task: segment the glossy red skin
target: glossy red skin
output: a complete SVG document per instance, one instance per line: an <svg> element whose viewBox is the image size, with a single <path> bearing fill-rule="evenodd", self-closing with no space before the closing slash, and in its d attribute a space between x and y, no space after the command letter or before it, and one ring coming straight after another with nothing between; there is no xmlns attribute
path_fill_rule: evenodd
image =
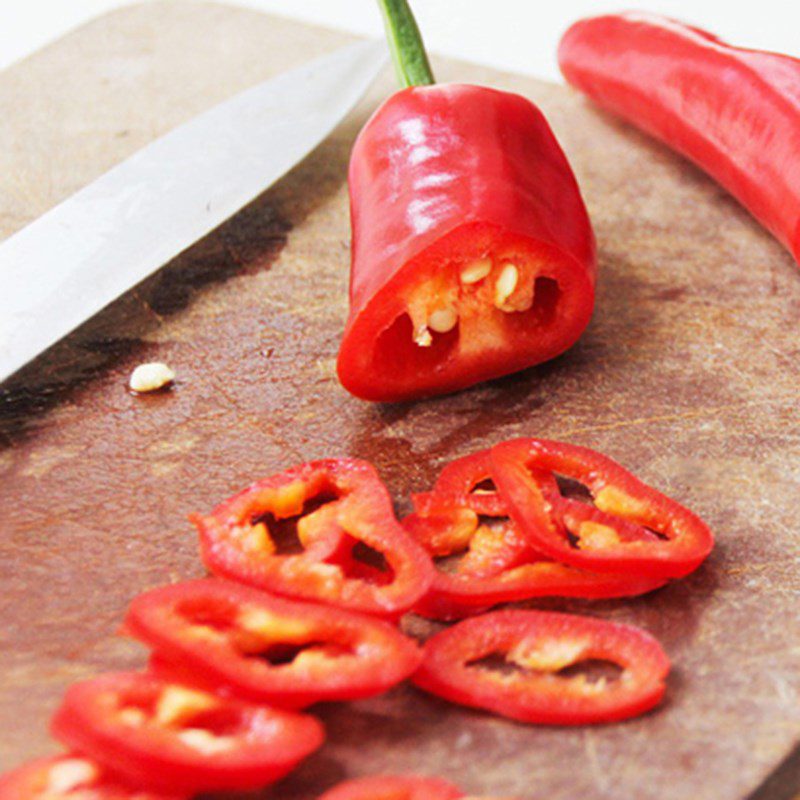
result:
<svg viewBox="0 0 800 800"><path fill-rule="evenodd" d="M533 545L550 557L566 564L592 571L635 575L641 578L667 579L683 577L698 567L713 548L713 534L702 520L683 506L642 482L610 458L584 447L540 439L518 439L499 444L492 449L493 476L499 492L507 504L508 512ZM540 471L557 473L581 482L589 489L596 502L601 491L623 493L634 505L623 515L565 499L541 482ZM597 522L615 529L621 541L602 547L582 548L569 543L568 532L578 535L580 523L588 520ZM643 528L658 532L667 539L642 534Z"/></svg>
<svg viewBox="0 0 800 800"><path fill-rule="evenodd" d="M441 507L446 505L463 506L480 515L495 516L502 516L506 514L505 504L494 490L476 491L476 487L483 482L491 480L491 472L490 449L485 449L453 460L444 467L438 477L431 492L412 495L415 512L424 514L426 507L430 504Z"/></svg>
<svg viewBox="0 0 800 800"><path fill-rule="evenodd" d="M429 556L403 529L396 518L388 492L372 466L366 462L353 459L326 459L301 465L261 480L217 506L208 516L195 515L191 517L199 532L202 558L207 567L218 576L254 586L280 595L324 603L389 618L398 618L425 594L433 578L433 567ZM267 511L283 518L294 516L302 512L302 506L290 503L281 508L278 493L288 491L294 486L303 500L333 494L338 500L322 508L330 510L313 538L300 554L274 555L262 549L246 549L237 531ZM390 579L380 581L347 573L353 546L359 540L383 555L391 571Z"/></svg>
<svg viewBox="0 0 800 800"><path fill-rule="evenodd" d="M444 630L427 641L425 648L425 661L412 680L418 687L453 702L490 711L522 722L555 725L576 725L611 722L639 715L657 705L663 697L670 662L658 642L646 632L634 627L576 615L536 611L497 611L463 621ZM505 655L515 647L528 648L568 645L576 641L581 644L580 654L573 660L552 669L540 667L529 672L505 674L469 664L492 655ZM559 669L586 660L611 661L623 669L625 673L599 691L583 692L579 678L555 677Z"/></svg>
<svg viewBox="0 0 800 800"><path fill-rule="evenodd" d="M66 800L186 800L187 795L159 794L123 783L108 774L102 766L81 755L69 754L35 760L1 776L0 777L0 800L55 800L59 798ZM87 762L96 772L96 776L90 780L79 784L72 790L55 792L48 790L49 778L52 769L66 761L76 761Z"/></svg>
<svg viewBox="0 0 800 800"><path fill-rule="evenodd" d="M702 168L740 201L800 262L800 117L800 60L789 56L734 47L701 30L652 14L634 12L583 19L565 33L558 50L560 67L567 80L601 106L617 114L667 144Z"/></svg>
<svg viewBox="0 0 800 800"><path fill-rule="evenodd" d="M367 400L398 401L450 392L551 359L573 345L588 323L593 309L596 266L594 235L575 177L543 115L532 103L519 95L471 85L445 84L404 89L387 100L374 114L357 138L351 157L349 175L352 228L352 255L349 316L338 359L338 375L347 391ZM499 239L551 263L541 274L559 280L562 294L550 324L533 326L530 319L511 314L504 322L503 345L468 355L458 351L436 364L408 339L408 351L398 352L393 344L383 355L373 347L381 333L406 310L399 295L421 275L434 274L452 257L482 257ZM405 370L408 353L419 363Z"/></svg>
<svg viewBox="0 0 800 800"><path fill-rule="evenodd" d="M185 680L247 699L285 708L301 708L320 701L351 700L379 694L408 677L421 663L421 651L415 641L403 635L396 627L379 619L336 608L278 598L247 586L216 579L205 579L170 585L142 594L132 602L124 623L125 631L154 649L162 672L170 668ZM274 646L312 646L315 660L273 664L261 656ZM262 642L240 624L241 614L260 612L275 616L274 634ZM216 635L193 636L198 621L214 628Z"/></svg>
<svg viewBox="0 0 800 800"><path fill-rule="evenodd" d="M147 723L138 727L127 723L116 713L120 707L151 705L169 683L155 675L133 672L108 674L70 686L51 723L51 734L67 746L92 758L123 779L133 784L161 792L193 793L211 791L255 789L280 779L323 743L324 732L320 723L312 717L216 696L217 709L188 720L186 724L168 727L158 723L149 712ZM236 737L236 745L226 751L208 755L184 743L177 735L183 727L216 728L224 723L224 733Z"/></svg>
<svg viewBox="0 0 800 800"><path fill-rule="evenodd" d="M320 796L317 800L456 800L465 796L457 787L441 779L416 776L381 775L349 780L337 785Z"/></svg>
<svg viewBox="0 0 800 800"><path fill-rule="evenodd" d="M501 548L493 550L488 561L481 557L473 558L472 548L464 557L454 573L437 569L430 591L414 606L415 613L435 619L452 620L479 613L497 604L548 596L589 598L594 599L634 596L651 591L663 585L665 580L626 574L594 573L555 562L540 552L523 534L519 526L510 520L506 526ZM465 509L490 517L506 517L508 513L505 503L496 492L475 495L472 491L477 484L492 478L490 450L484 450L452 462L443 469L431 492L414 496L415 512L403 519L403 526L433 555L447 555L453 550L449 546L451 526L459 524ZM540 475L539 482L557 494L558 489L552 476ZM644 532L643 537L654 538Z"/></svg>

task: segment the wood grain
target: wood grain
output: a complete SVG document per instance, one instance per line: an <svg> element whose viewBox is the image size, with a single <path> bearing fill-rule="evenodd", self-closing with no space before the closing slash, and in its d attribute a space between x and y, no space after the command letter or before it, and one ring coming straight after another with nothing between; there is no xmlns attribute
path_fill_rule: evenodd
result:
<svg viewBox="0 0 800 800"><path fill-rule="evenodd" d="M349 147L359 126L392 84L388 73L366 102L307 160L246 210L112 306L3 387L0 396L0 609L0 768L55 750L46 733L47 720L66 684L100 671L141 665L144 651L114 634L128 599L143 589L202 573L194 534L185 519L252 480L293 463L320 456L353 455L373 460L397 499L426 487L445 461L510 436L540 435L597 447L707 518L720 542L706 566L688 579L632 602L539 602L536 607L573 609L642 625L661 639L675 663L664 708L627 724L570 730L525 726L447 705L407 688L349 706L321 707L330 743L270 795L288 800L309 799L345 775L412 770L456 779L468 792L559 800L612 798L722 800L747 797L800 741L797 496L800 488L799 364L800 275L788 255L713 183L671 153L594 109L565 88L463 64L436 64L441 78L480 82L522 92L542 105L576 170L598 235L601 265L597 315L577 347L550 364L457 395L408 405L369 405L346 395L335 378L334 360L346 313L348 226L345 174ZM95 21L0 75L0 235L10 234L162 132L238 90L346 42L346 36L232 8L187 2L137 5ZM149 358L167 361L179 374L171 393L135 399L124 388L132 367Z"/></svg>

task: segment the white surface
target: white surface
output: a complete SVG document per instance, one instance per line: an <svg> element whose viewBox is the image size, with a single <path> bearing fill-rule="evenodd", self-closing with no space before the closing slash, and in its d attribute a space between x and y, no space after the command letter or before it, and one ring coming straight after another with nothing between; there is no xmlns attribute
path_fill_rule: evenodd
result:
<svg viewBox="0 0 800 800"><path fill-rule="evenodd" d="M627 3L616 0L461 0L411 0L430 51L555 80L559 78L554 53L560 34L575 18L633 7L664 13L704 27L739 45L776 50L800 56L800 4L793 0L649 0ZM128 4L125 0L0 0L0 69L103 11ZM241 5L369 35L382 36L381 19L374 0L239 0Z"/></svg>

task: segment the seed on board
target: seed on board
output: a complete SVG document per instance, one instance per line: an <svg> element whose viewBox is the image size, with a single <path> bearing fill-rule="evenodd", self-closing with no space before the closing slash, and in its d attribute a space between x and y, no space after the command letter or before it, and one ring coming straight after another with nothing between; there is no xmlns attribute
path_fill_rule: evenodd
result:
<svg viewBox="0 0 800 800"><path fill-rule="evenodd" d="M503 268L495 284L495 293L494 300L495 304L499 309L504 310L504 305L516 288L519 277L518 269L512 264L507 264Z"/></svg>
<svg viewBox="0 0 800 800"><path fill-rule="evenodd" d="M427 325L430 329L438 333L444 333L448 332L454 328L458 321L458 312L451 306L438 309L430 313Z"/></svg>
<svg viewBox="0 0 800 800"><path fill-rule="evenodd" d="M483 258L474 261L461 270L460 275L461 282L468 285L476 283L485 278L491 272L492 262L490 258Z"/></svg>
<svg viewBox="0 0 800 800"><path fill-rule="evenodd" d="M156 391L165 387L174 382L175 378L175 373L170 367L163 363L159 362L140 364L133 371L129 380L129 386L132 391L139 393L144 393Z"/></svg>

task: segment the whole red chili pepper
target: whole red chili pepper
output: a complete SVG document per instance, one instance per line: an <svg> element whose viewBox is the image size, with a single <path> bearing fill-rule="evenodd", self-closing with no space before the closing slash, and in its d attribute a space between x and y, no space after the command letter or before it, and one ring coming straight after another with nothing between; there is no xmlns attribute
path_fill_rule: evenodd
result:
<svg viewBox="0 0 800 800"><path fill-rule="evenodd" d="M585 19L570 27L559 46L559 64L567 80L603 107L613 111L659 139L701 167L730 192L800 261L800 166L797 156L800 146L800 60L785 55L732 47L706 32L653 14L633 12Z"/></svg>
<svg viewBox="0 0 800 800"><path fill-rule="evenodd" d="M435 85L416 27L405 0L382 0L400 78L405 86L378 109L361 132L353 148L349 173L352 225L352 257L349 316L338 359L338 374L345 389L367 400L397 401L453 391L551 359L573 345L588 323L593 309L596 264L593 232L574 175L543 114L521 95L470 85Z"/></svg>

